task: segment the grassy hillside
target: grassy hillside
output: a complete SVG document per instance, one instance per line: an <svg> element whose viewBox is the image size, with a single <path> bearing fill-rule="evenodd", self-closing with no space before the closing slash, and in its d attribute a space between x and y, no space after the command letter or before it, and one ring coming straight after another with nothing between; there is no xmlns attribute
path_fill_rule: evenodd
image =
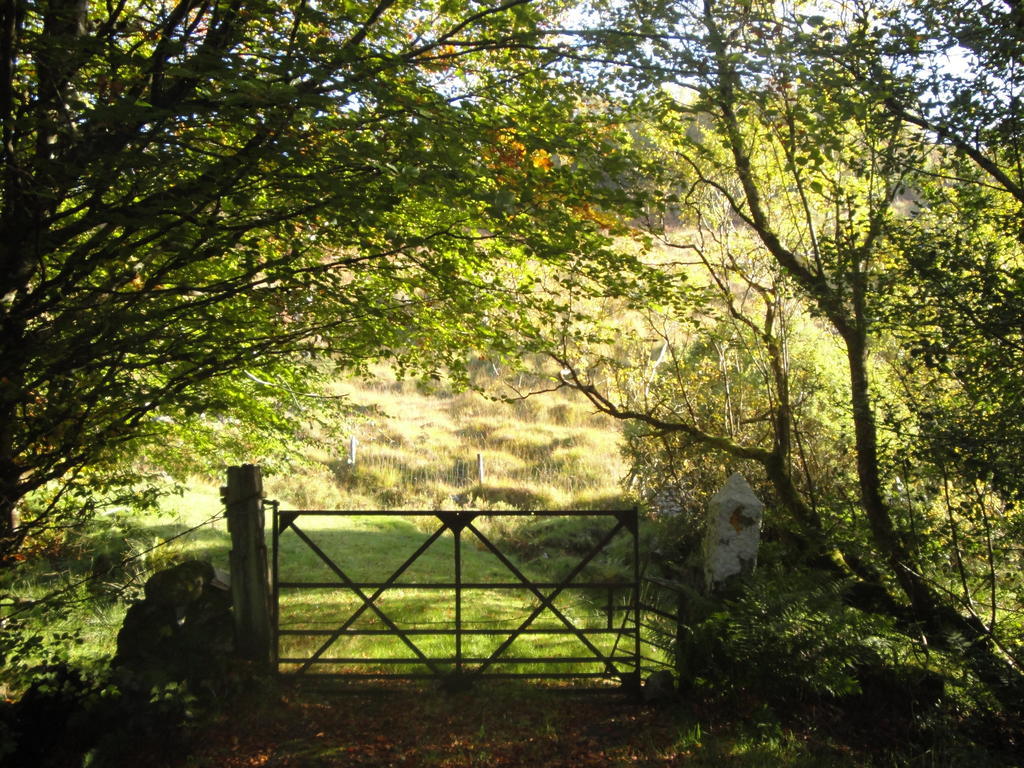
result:
<svg viewBox="0 0 1024 768"><path fill-rule="evenodd" d="M420 383L382 378L367 382L343 382L337 388L355 407L356 413L338 434L328 439L321 431L312 431L302 466L292 473L267 479L267 493L304 508L371 509L441 509L470 504L484 508L505 505L516 509L601 508L622 503L619 481L626 470L618 451L619 426L609 418L592 412L582 402L556 393L505 403L490 400L474 392L453 393L442 386L430 391ZM477 483L477 454L484 455L485 483ZM357 441L355 464L350 463L349 440L353 436Z"/></svg>

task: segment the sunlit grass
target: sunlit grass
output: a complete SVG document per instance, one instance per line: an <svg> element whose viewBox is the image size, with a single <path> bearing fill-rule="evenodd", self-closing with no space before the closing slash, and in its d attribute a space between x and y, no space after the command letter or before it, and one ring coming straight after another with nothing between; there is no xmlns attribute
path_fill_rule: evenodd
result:
<svg viewBox="0 0 1024 768"><path fill-rule="evenodd" d="M182 493L164 497L159 514L142 514L124 507L109 508L88 525L63 532L46 557L37 557L16 569L7 569L0 584L0 591L17 597L18 602L3 617L10 627L26 623L23 632L40 636L40 644L33 650L18 655L17 664L24 668L64 661L78 667L90 668L104 665L115 655L117 635L131 601L141 598L143 585L152 573L188 559L205 559L227 570L230 544L218 487L198 481ZM0 696L15 696L19 691L0 678Z"/></svg>
<svg viewBox="0 0 1024 768"><path fill-rule="evenodd" d="M270 494L303 508L361 509L437 509L468 505L539 509L581 507L584 498L620 496L625 465L618 449L619 426L608 418L593 413L585 403L556 393L507 403L490 400L474 392L451 393L443 385L428 389L417 383L394 381L384 371L377 380L339 382L336 389L356 406L359 412L342 430L344 436L305 450L291 472L266 479ZM349 455L349 438L357 440L355 463ZM479 482L477 455L483 458L484 480Z"/></svg>
<svg viewBox="0 0 1024 768"><path fill-rule="evenodd" d="M489 510L620 509L629 505L618 486L625 469L617 448L618 426L590 412L584 404L558 395L500 404L472 392L452 393L442 386L427 388L417 383L395 381L384 375L376 380L339 382L338 387L366 416L352 422L332 453L329 446L310 451L292 475L267 478L267 493L282 501L282 508L413 510L474 509ZM358 517L341 518L302 518L299 527L321 537L333 525L336 542L324 545L352 581L382 582L439 526L436 517ZM358 596L339 590L301 590L284 588L280 597L281 628L330 633L364 604ZM454 630L454 599L450 591L414 589L390 589L373 602L400 628L416 631ZM465 629L511 631L523 624L539 603L528 590L470 590L463 593L462 616ZM478 519L484 533L512 546L512 555L528 578L552 580L569 571L582 555L550 546L539 549L514 545L517 539L528 538L529 520L515 517ZM402 640L375 635L346 636L323 648L331 634L310 637L283 635L281 653L283 658L307 658L319 650L323 658L410 658L416 655ZM292 531L281 536L281 580L341 582ZM517 639L502 652L501 658L551 656L593 657L593 651L577 638L529 633ZM576 624L607 629L606 596L591 589L570 589L557 598L557 608ZM401 579L447 583L454 579L451 534L447 532ZM462 551L465 580L514 582L517 578L468 534ZM451 635L410 634L407 638L428 658L454 658L455 642ZM488 658L509 635L462 635L462 654L470 658ZM554 665L539 663L516 665L515 672L602 672L603 664ZM618 580L624 575L604 559L597 559L580 578ZM366 608L350 628L374 630L387 627L382 617ZM565 629L564 622L546 608L529 625L529 629ZM424 671L422 664L359 665L363 671ZM606 655L615 647L615 635L592 634L586 639ZM505 672L511 666L495 661L487 670ZM355 462L349 454L349 436L357 439ZM342 666L316 664L314 669L337 672ZM484 481L478 477L477 454L483 457Z"/></svg>

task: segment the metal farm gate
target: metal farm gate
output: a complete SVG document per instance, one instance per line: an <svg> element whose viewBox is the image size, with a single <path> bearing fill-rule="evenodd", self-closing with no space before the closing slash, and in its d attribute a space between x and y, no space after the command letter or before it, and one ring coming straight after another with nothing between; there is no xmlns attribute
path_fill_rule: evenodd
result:
<svg viewBox="0 0 1024 768"><path fill-rule="evenodd" d="M340 511L282 510L273 502L272 590L275 656L279 674L345 677L351 679L441 679L458 685L480 678L528 678L612 680L635 690L641 682L638 511L478 512ZM564 576L534 579L482 529L481 520L512 516L592 518L599 524L595 534L568 559L560 552ZM382 563L375 574L353 574L344 547L379 547L382 535L375 528L359 534L360 519L390 516L389 525L406 532L387 553L398 550L392 564ZM451 580L416 579L416 562L433 557L433 574L442 558L451 564ZM604 579L600 556L614 544L619 557L628 552L625 578L621 569ZM346 518L347 531L327 528L328 518ZM483 557L490 563L485 574L474 572ZM302 621L282 617L296 606ZM306 565L294 565L304 556Z"/></svg>

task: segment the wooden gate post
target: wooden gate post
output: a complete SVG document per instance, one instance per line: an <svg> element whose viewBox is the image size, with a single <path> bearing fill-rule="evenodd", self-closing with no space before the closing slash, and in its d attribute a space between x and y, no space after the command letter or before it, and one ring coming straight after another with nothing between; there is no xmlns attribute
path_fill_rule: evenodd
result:
<svg viewBox="0 0 1024 768"><path fill-rule="evenodd" d="M230 554L231 587L237 652L241 657L255 662L261 666L271 667L273 656L269 571L264 531L263 492L260 468L254 465L230 466L227 472L227 484L222 490L222 497L227 509L227 517L232 546Z"/></svg>

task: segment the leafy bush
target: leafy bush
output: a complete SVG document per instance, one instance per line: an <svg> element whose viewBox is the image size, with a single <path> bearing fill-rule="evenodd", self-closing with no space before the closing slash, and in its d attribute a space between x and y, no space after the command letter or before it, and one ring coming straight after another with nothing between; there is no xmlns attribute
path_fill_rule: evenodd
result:
<svg viewBox="0 0 1024 768"><path fill-rule="evenodd" d="M9 760L11 765L56 766L78 764L101 768L133 764L132 753L141 748L166 752L183 748L187 728L195 722L197 698L180 682L149 688L140 688L104 669L85 670L63 664L35 668L34 681L21 699L5 708L0 716L0 761Z"/></svg>
<svg viewBox="0 0 1024 768"><path fill-rule="evenodd" d="M683 655L689 668L682 670L685 680L698 687L714 686L715 691L752 697L765 703L777 705L850 696L861 692L861 670L881 668L895 659L907 642L897 634L888 619L859 612L842 603L843 581L822 581L820 574L761 573L742 586L742 591L712 608L708 614L690 624L690 641Z"/></svg>

